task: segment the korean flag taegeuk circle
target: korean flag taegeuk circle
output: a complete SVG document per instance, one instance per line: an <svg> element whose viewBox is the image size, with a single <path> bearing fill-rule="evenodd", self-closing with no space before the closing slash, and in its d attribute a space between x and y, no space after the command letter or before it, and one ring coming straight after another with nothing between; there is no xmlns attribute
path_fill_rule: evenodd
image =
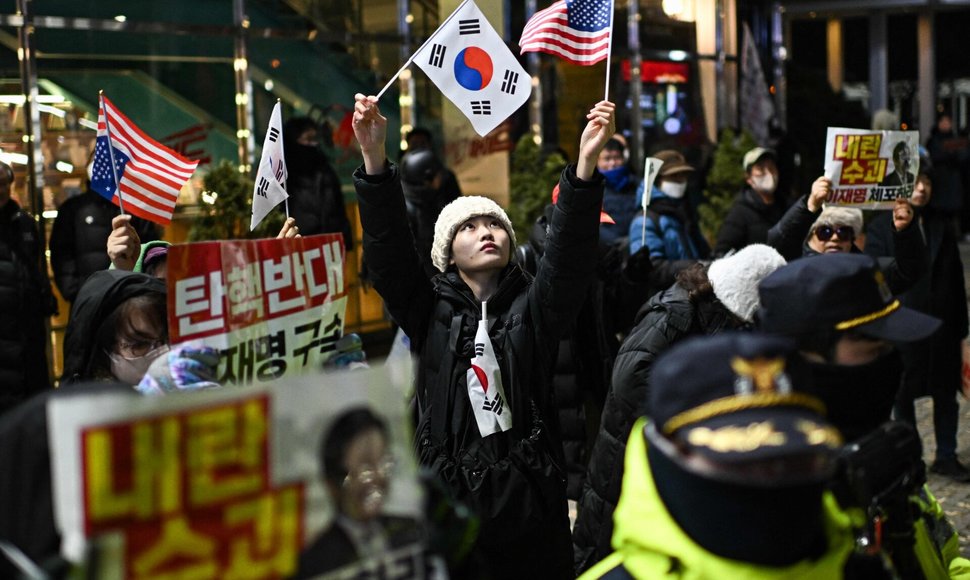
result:
<svg viewBox="0 0 970 580"><path fill-rule="evenodd" d="M485 89L489 84L492 78L493 70L492 60L486 50L473 46L469 46L458 53L454 62L454 72L457 82L464 88L471 91L479 91Z"/></svg>

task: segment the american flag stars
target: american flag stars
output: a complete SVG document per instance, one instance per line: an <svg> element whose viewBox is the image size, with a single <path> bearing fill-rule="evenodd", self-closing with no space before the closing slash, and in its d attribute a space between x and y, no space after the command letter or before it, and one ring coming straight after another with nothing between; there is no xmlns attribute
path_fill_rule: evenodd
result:
<svg viewBox="0 0 970 580"><path fill-rule="evenodd" d="M575 29L586 32L594 32L607 27L610 23L610 10L612 6L610 2L601 0L566 0L568 19L569 25Z"/></svg>

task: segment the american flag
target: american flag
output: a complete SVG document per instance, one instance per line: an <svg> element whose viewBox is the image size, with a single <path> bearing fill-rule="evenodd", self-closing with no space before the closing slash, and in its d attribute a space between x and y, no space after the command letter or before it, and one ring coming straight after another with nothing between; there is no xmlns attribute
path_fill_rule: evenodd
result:
<svg viewBox="0 0 970 580"><path fill-rule="evenodd" d="M91 188L117 205L122 205L126 212L166 226L171 220L180 190L193 173L199 161L191 161L147 136L103 95L99 109L98 129L91 183ZM111 158L112 154L120 187L116 188L115 177L111 169ZM112 152L108 150L109 134L109 124Z"/></svg>
<svg viewBox="0 0 970 580"><path fill-rule="evenodd" d="M610 39L612 20L613 0L559 0L549 7L534 14L525 26L519 42L521 53L538 51L556 55L571 63L579 65L592 65L607 57L610 50Z"/></svg>

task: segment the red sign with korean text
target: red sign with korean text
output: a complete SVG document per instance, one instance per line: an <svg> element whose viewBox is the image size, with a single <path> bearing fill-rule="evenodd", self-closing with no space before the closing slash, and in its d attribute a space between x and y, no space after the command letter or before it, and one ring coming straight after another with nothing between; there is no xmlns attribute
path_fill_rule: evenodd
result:
<svg viewBox="0 0 970 580"><path fill-rule="evenodd" d="M196 339L221 351L219 383L226 384L272 381L288 375L299 374L320 365L330 356L343 332L347 293L344 282L344 249L341 234L325 234L300 238L222 241L175 245L168 251L168 298L169 328L172 344Z"/></svg>

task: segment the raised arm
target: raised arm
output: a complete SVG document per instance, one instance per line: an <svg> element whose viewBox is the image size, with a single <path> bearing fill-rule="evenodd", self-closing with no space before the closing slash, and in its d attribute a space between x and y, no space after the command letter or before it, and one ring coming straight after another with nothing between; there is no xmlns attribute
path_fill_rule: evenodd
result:
<svg viewBox="0 0 970 580"><path fill-rule="evenodd" d="M355 107L352 124L355 135L360 145L366 174L371 175L376 175L386 171L386 149L385 145L387 128L387 119L380 114L377 96L368 96L358 93L355 97Z"/></svg>
<svg viewBox="0 0 970 580"><path fill-rule="evenodd" d="M380 113L376 97L357 94L352 125L363 155L364 166L354 172L354 183L358 198L362 231L363 251L370 278L393 318L417 346L422 339L432 306L433 289L419 261L408 222L404 199L397 167L387 162L385 148L386 120Z"/></svg>
<svg viewBox="0 0 970 580"><path fill-rule="evenodd" d="M602 177L595 171L598 154L615 131L614 104L603 100L592 108L587 116L588 122L581 138L578 165L565 168L560 180L560 195L551 217L545 251L539 265L532 297L538 303L540 315L537 326L540 340L552 344L571 325L581 306L589 285L594 279L598 256L599 223L598 217L602 202L603 186Z"/></svg>

